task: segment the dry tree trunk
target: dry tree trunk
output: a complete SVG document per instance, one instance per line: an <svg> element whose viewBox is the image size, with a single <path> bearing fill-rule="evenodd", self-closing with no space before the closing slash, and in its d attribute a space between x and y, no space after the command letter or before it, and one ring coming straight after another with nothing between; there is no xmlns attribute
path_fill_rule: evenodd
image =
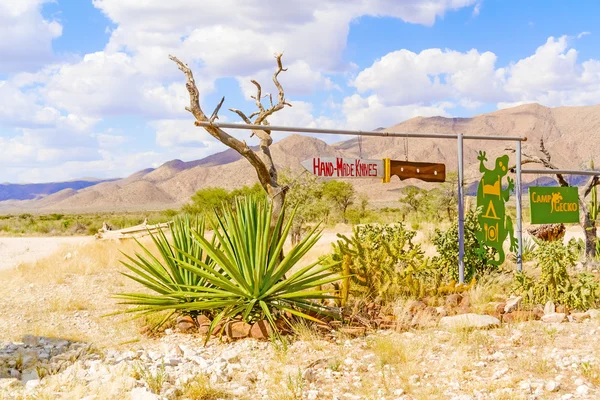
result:
<svg viewBox="0 0 600 400"><path fill-rule="evenodd" d="M260 84L254 80L250 81L257 87L257 95L252 97L255 101L258 109L248 117L240 110L234 109L229 110L240 116L247 124L264 125L265 130L253 130L251 137L256 135L260 141L260 153L256 153L249 148L245 141L241 141L216 126L208 126L203 128L211 135L224 144L236 151L247 160L255 168L260 184L270 197L273 207L273 214L271 223L272 229L283 210L287 186L279 185L277 171L270 150L273 141L267 118L276 112L292 104L286 103L284 90L278 79L279 74L287 70L282 65L282 54L276 54L277 69L273 76L273 81L278 91L278 102L274 104L271 94L263 96ZM179 69L183 72L187 79L186 86L190 96L190 106L185 108L195 117L197 127L199 122L214 122L218 117L218 112L224 101L224 97L214 111L210 118L206 116L199 104L199 93L191 69L174 55L168 57L176 63ZM262 99L268 96L270 100L270 108L265 108L262 103Z"/></svg>

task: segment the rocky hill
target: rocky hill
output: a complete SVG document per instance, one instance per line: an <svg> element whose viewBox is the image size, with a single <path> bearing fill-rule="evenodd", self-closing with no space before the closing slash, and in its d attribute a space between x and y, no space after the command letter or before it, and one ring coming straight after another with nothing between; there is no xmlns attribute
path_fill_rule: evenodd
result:
<svg viewBox="0 0 600 400"><path fill-rule="evenodd" d="M46 197L23 201L18 197L5 196L0 204L0 210L19 209L72 212L110 210L159 209L178 207L187 201L194 192L203 187L221 186L229 189L255 183L256 175L251 166L231 149L200 160L186 162L179 160L170 161L155 169L146 169L123 179L101 183L82 188L68 186L63 190L51 193ZM596 158L600 151L600 106L548 108L537 104L530 104L467 118L417 117L385 129L390 132L403 132L511 136L526 136L528 140L523 147L523 153L539 155L539 141L543 138L557 165L563 168L587 168L590 160ZM365 158L389 158L402 160L438 162L446 163L448 171L457 170L456 141L452 139L428 139L363 137L360 146L357 137L330 145L314 137L291 135L271 146L274 159L279 168L289 168L300 173L300 162L314 156L361 156ZM478 178L477 155L480 150L487 151L491 166L494 157L514 147L513 142L465 141L466 182L473 183ZM354 180L359 191L367 193L374 200L383 202L396 200L401 186L420 182L400 182L396 179L385 185L376 180ZM523 181L532 181L543 177L528 175ZM434 184L424 184L429 188Z"/></svg>

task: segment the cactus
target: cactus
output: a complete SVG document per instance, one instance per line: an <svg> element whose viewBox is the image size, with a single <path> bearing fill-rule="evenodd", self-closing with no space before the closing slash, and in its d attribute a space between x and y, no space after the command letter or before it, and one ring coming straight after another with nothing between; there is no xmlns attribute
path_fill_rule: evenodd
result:
<svg viewBox="0 0 600 400"><path fill-rule="evenodd" d="M592 221L596 221L600 212L600 207L598 203L597 186L594 186L592 189L591 196L591 200L589 208L590 208L590 216ZM590 166L593 171L594 167L594 163L593 160L591 160L590 165Z"/></svg>

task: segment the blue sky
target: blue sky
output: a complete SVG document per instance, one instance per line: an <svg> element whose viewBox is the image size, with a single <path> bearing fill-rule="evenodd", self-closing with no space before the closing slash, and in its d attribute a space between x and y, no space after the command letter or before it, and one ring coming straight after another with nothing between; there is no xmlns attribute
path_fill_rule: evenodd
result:
<svg viewBox="0 0 600 400"><path fill-rule="evenodd" d="M176 158L186 160L197 159L224 149L201 129L193 126L192 116L183 110L188 100L182 75L167 56L172 53L193 67L204 110L209 114L222 95L226 97L226 106L253 112L251 78L263 83L266 93L274 90L269 81L275 65L273 53L284 50L284 64L290 69L280 77L292 106L270 118L272 124L370 129L391 125L416 116L470 116L533 101L548 106L600 104L600 33L594 31L600 11L600 2L465 0L306 0L300 1L162 0L3 0L0 5L0 36L6 39L0 46L0 182L42 182L88 177L119 177ZM220 120L235 121L238 117L224 110Z"/></svg>

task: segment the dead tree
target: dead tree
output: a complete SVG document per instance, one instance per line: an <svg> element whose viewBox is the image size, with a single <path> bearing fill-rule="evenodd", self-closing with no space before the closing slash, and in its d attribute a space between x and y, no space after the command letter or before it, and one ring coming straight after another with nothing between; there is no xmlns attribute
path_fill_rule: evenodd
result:
<svg viewBox="0 0 600 400"><path fill-rule="evenodd" d="M585 241L585 256L588 261L593 259L596 254L596 246L597 232L596 221L592 217L590 210L586 202L587 196L591 193L592 189L600 183L600 175L593 175L584 186L578 189L579 195L580 221L580 225L584 231ZM546 149L542 138L540 141L540 150L544 157L539 157L522 153L523 158L521 164L535 163L544 165L547 169L559 169L556 165L551 162L552 158L550 152ZM571 185L564 179L563 174L555 174L560 186L567 187Z"/></svg>
<svg viewBox="0 0 600 400"><path fill-rule="evenodd" d="M261 86L256 80L250 80L257 88L257 95L251 97L256 101L257 110L248 116L238 109L229 109L239 116L248 124L265 125L265 130L253 130L250 137L257 136L260 141L260 152L258 153L250 149L245 141L237 139L218 127L214 125L203 127L208 133L227 146L236 151L254 167L261 185L267 193L273 205L272 228L282 211L286 193L287 187L278 183L278 174L271 154L270 147L273 142L267 118L291 104L286 102L284 90L278 79L279 74L287 70L282 65L282 54L276 54L277 69L273 76L273 81L278 91L277 103L273 104L273 97L269 94L263 96ZM224 101L224 96L210 117L206 116L199 103L199 93L191 69L176 57L170 55L169 58L176 63L178 67L184 74L187 80L186 85L190 98L190 106L185 109L194 116L196 126L200 126L198 122L208 122L213 123L218 117L218 113ZM270 104L268 108L263 107L262 100L265 96L269 98Z"/></svg>

